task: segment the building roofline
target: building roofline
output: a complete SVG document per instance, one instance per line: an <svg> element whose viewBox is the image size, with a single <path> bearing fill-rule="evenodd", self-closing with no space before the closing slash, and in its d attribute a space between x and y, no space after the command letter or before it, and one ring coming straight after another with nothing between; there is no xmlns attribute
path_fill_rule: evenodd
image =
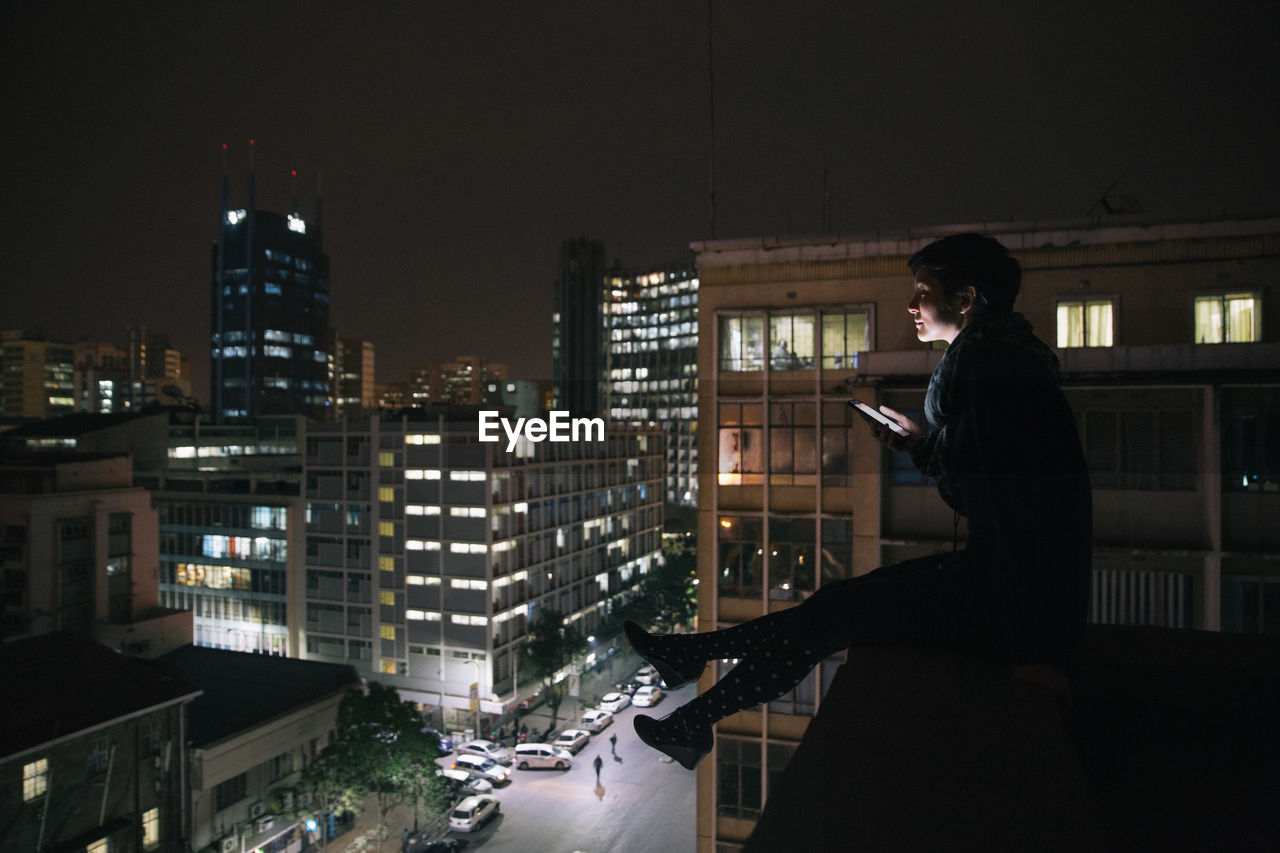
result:
<svg viewBox="0 0 1280 853"><path fill-rule="evenodd" d="M1072 246L1152 242L1164 240L1236 237L1280 234L1280 217L1267 214L1195 220L1153 220L1137 216L1117 216L1104 219L1094 218L961 223L946 225L878 229L867 232L749 237L694 242L690 244L700 266L741 262L741 252L803 251L805 261L861 257L905 256L914 253L925 242L951 234L970 232L984 233L999 238L1011 251Z"/></svg>

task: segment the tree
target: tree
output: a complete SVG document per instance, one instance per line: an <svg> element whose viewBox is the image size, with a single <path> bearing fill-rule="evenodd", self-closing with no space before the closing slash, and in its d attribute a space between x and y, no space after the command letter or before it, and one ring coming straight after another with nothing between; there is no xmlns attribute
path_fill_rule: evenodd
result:
<svg viewBox="0 0 1280 853"><path fill-rule="evenodd" d="M566 625L563 614L553 609L543 609L530 627L525 659L533 674L544 681L544 696L551 711L550 730L555 728L559 709L567 689L566 682L555 682L555 675L586 651L586 641L572 626Z"/></svg>
<svg viewBox="0 0 1280 853"><path fill-rule="evenodd" d="M327 849L327 815L341 812L361 810L367 791L349 770L350 763L344 745L335 742L325 749L322 754L303 769L296 787L295 810L294 818L302 820L310 819L319 811L321 822L322 849ZM300 804L303 799L309 799L310 803L305 807Z"/></svg>
<svg viewBox="0 0 1280 853"><path fill-rule="evenodd" d="M654 566L645 577L643 587L645 596L652 599L655 614L659 619L668 620L671 625L690 623L697 611L696 549L682 539L672 539L663 543L663 560Z"/></svg>
<svg viewBox="0 0 1280 853"><path fill-rule="evenodd" d="M444 801L444 780L436 774L434 760L438 754L438 741L435 736L423 731L424 721L412 705L401 700L394 688L370 681L365 692L349 690L338 707L335 741L325 750L324 756L334 755L333 777L365 795L372 794L377 808L378 847L388 831L387 816L392 808L413 800L416 821L418 810L424 802L439 808Z"/></svg>

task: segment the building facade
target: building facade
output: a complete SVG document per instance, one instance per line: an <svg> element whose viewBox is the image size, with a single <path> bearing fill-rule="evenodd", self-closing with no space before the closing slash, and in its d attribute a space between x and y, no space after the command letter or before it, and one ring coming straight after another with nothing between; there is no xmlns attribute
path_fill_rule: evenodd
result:
<svg viewBox="0 0 1280 853"><path fill-rule="evenodd" d="M1092 622L1273 633L1280 580L1280 502L1280 319L1268 307L1280 298L1280 220L1268 219L1157 224L1132 221L1006 224L918 230L891 236L713 242L695 245L700 283L700 446L714 450L700 474L699 620L703 630L729 626L797 603L823 584L927 553L948 550L966 531L903 454L886 453L861 422L850 425L848 398L884 403L919 420L927 381L942 352L919 344L908 320L909 256L927 242L956 231L983 230L1006 243L1025 270L1017 308L1058 353L1065 375L1064 391L1075 412L1094 487L1094 569L1089 617ZM840 661L823 663L789 695L720 722L715 753L698 770L698 849L733 850L748 836L772 783L793 752Z"/></svg>
<svg viewBox="0 0 1280 853"><path fill-rule="evenodd" d="M318 219L310 224L295 212L285 215L255 209L253 176L251 172L248 205L243 209L231 209L227 203L227 185L224 177L220 229L212 250L211 397L214 416L225 418L297 413L314 418L325 418L330 396L329 257L323 251Z"/></svg>
<svg viewBox="0 0 1280 853"><path fill-rule="evenodd" d="M662 425L666 439L666 503L697 506L697 400L698 282L692 258L636 272L611 271L605 275L603 318L607 343L603 390L606 410L612 420L654 421Z"/></svg>
<svg viewBox="0 0 1280 853"><path fill-rule="evenodd" d="M604 246L600 240L583 237L562 242L559 260L560 275L555 287L553 310L553 358L554 408L568 411L574 416L594 416L603 411L602 386L605 375L605 344L603 320L603 282L605 273Z"/></svg>
<svg viewBox="0 0 1280 853"><path fill-rule="evenodd" d="M332 337L333 373L331 379L333 402L332 417L357 416L364 410L371 409L377 405L377 391L375 383L375 347L372 341L345 337L334 332Z"/></svg>
<svg viewBox="0 0 1280 853"><path fill-rule="evenodd" d="M435 407L402 416L308 426L305 444L306 533L305 658L353 664L364 676L390 684L452 725L471 720L470 685L477 684L480 713L501 716L540 686L519 678L520 650L541 607L558 610L586 636L605 622L660 556L662 435L653 427L612 426L602 440L534 443L522 437L510 453L502 443L479 442L476 409Z"/></svg>
<svg viewBox="0 0 1280 853"><path fill-rule="evenodd" d="M187 850L184 818L187 809L185 707L200 694L193 684L72 632L58 632L0 645L0 688L7 698L0 718L0 849L132 853Z"/></svg>
<svg viewBox="0 0 1280 853"><path fill-rule="evenodd" d="M14 419L42 419L72 412L75 407L75 348L72 344L27 336L20 330L5 330L0 336L0 417Z"/></svg>

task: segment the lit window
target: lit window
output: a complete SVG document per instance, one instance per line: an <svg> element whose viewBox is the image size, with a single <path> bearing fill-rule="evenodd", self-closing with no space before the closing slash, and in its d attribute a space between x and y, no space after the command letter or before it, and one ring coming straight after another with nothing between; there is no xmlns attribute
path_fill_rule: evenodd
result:
<svg viewBox="0 0 1280 853"><path fill-rule="evenodd" d="M1257 294L1246 292L1237 292L1196 297L1194 307L1195 343L1201 344L1255 342L1261 339L1260 299Z"/></svg>
<svg viewBox="0 0 1280 853"><path fill-rule="evenodd" d="M379 556L379 567L381 571L388 572L394 572L394 558L390 556Z"/></svg>
<svg viewBox="0 0 1280 853"><path fill-rule="evenodd" d="M143 845L144 849L152 849L160 843L159 808L152 808L143 813Z"/></svg>
<svg viewBox="0 0 1280 853"><path fill-rule="evenodd" d="M87 846L86 853L109 853L109 846L108 839L104 837L93 842Z"/></svg>
<svg viewBox="0 0 1280 853"><path fill-rule="evenodd" d="M263 345L263 355L269 357L292 358L292 348L287 346L273 345Z"/></svg>
<svg viewBox="0 0 1280 853"><path fill-rule="evenodd" d="M764 322L762 316L720 316L719 321L719 357L721 371L753 371L763 369L764 359Z"/></svg>
<svg viewBox="0 0 1280 853"><path fill-rule="evenodd" d="M380 635L382 639L391 640L396 640L396 628L392 625L382 625L380 628Z"/></svg>
<svg viewBox="0 0 1280 853"><path fill-rule="evenodd" d="M389 537L394 535L394 523L390 521L380 521L379 526L379 535Z"/></svg>
<svg viewBox="0 0 1280 853"><path fill-rule="evenodd" d="M42 796L47 792L48 780L48 764L47 759L39 759L23 766L23 794L24 802L28 802Z"/></svg>
<svg viewBox="0 0 1280 853"><path fill-rule="evenodd" d="M422 621L426 620L426 612L422 610L412 609L408 609L406 612L406 619L413 621Z"/></svg>
<svg viewBox="0 0 1280 853"><path fill-rule="evenodd" d="M822 313L822 367L828 369L840 369L854 367L853 354L869 349L870 330L870 313L868 309L852 309L845 311Z"/></svg>
<svg viewBox="0 0 1280 853"><path fill-rule="evenodd" d="M383 503L390 503L394 501L394 491L393 487L384 486L379 488L379 501Z"/></svg>
<svg viewBox="0 0 1280 853"><path fill-rule="evenodd" d="M485 480L485 472L472 470L450 470L450 481L459 481L482 482Z"/></svg>
<svg viewBox="0 0 1280 853"><path fill-rule="evenodd" d="M814 365L814 317L812 313L791 315L771 315L769 325L771 350L770 359L771 370L811 369Z"/></svg>
<svg viewBox="0 0 1280 853"><path fill-rule="evenodd" d="M380 590L380 602L382 605L393 606L395 605L395 595L394 591L388 590Z"/></svg>
<svg viewBox="0 0 1280 853"><path fill-rule="evenodd" d="M396 674L397 669L395 661L390 659L382 659L380 669L383 674Z"/></svg>
<svg viewBox="0 0 1280 853"><path fill-rule="evenodd" d="M411 574L406 577L406 583L410 585L424 585L426 581L426 577L421 575L415 575Z"/></svg>
<svg viewBox="0 0 1280 853"><path fill-rule="evenodd" d="M1060 301L1057 306L1057 347L1062 348L1089 347L1111 347L1114 342L1114 306L1111 300L1076 300L1072 301Z"/></svg>
<svg viewBox="0 0 1280 853"><path fill-rule="evenodd" d="M379 453L379 463L380 467L393 467L395 464L395 452L385 451Z"/></svg>
<svg viewBox="0 0 1280 853"><path fill-rule="evenodd" d="M405 444L424 445L433 445L440 444L442 438L437 434L407 434L405 437Z"/></svg>

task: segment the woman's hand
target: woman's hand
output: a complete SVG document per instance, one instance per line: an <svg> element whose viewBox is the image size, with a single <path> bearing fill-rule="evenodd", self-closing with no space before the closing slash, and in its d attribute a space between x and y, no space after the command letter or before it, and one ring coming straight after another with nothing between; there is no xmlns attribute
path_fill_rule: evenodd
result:
<svg viewBox="0 0 1280 853"><path fill-rule="evenodd" d="M887 406L879 405L879 411L896 422L911 435L903 436L890 428L873 424L872 433L882 444L894 451L908 451L917 437L923 434L923 430L920 425L913 420Z"/></svg>

